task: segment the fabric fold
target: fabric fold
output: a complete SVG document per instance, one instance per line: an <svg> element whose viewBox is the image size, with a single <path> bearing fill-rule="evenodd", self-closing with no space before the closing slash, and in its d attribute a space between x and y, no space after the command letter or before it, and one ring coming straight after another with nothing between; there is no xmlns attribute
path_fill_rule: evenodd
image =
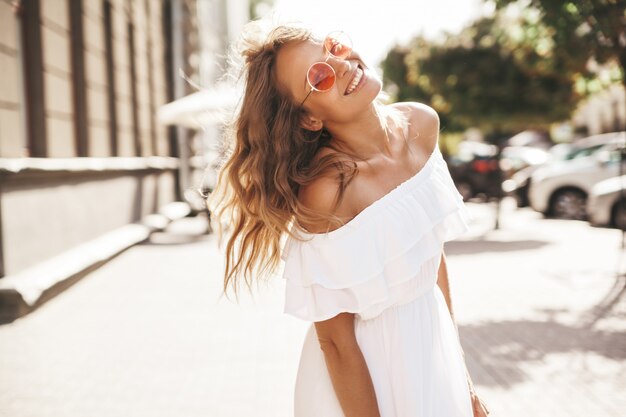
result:
<svg viewBox="0 0 626 417"><path fill-rule="evenodd" d="M294 230L298 238L288 237L281 256L285 263L283 277L286 281L285 307L284 312L305 320L322 321L342 312L357 313L363 319L372 318L391 305L411 301L435 284L443 243L459 236L467 230L469 217L461 196L454 185L440 151L436 148L422 169L413 176L370 205L344 226L324 234L313 234Z"/></svg>

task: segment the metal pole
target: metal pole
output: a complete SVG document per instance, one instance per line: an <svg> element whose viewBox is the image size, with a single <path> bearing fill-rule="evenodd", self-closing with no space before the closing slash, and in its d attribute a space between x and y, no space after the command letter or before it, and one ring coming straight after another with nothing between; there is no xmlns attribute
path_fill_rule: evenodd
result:
<svg viewBox="0 0 626 417"><path fill-rule="evenodd" d="M619 216L619 210L621 210L625 203L626 191L624 188L624 182L622 178L625 174L626 152L626 83L622 79L622 86L624 90L623 105L624 103L624 124L620 123L619 99L616 99L613 104L614 110L614 130L619 131L621 126L622 134L621 133L622 139L620 147L619 169L620 193L616 216ZM621 245L622 255L626 245L626 224L621 223L622 234ZM621 271L621 264L617 275L624 275L625 273Z"/></svg>
<svg viewBox="0 0 626 417"><path fill-rule="evenodd" d="M622 139L620 147L619 170L620 196L617 205L616 219L620 217L620 211L625 209L626 199L625 201L626 191L624 187L624 182L623 178L625 169L626 159L626 125L622 134ZM626 276L626 272L623 270L622 265L624 256L624 252L626 248L626 226L623 222L619 225L622 232L620 254L618 258L619 260L617 267L617 277L622 277Z"/></svg>
<svg viewBox="0 0 626 417"><path fill-rule="evenodd" d="M499 187L495 190L496 204L495 217L494 230L500 230L501 205L503 194L502 184L504 180L504 176L503 172L501 168L501 164L502 150L504 146L500 137L498 137L496 145L497 147L497 154L496 158L497 164L497 168L494 173L497 177L496 185L497 183Z"/></svg>

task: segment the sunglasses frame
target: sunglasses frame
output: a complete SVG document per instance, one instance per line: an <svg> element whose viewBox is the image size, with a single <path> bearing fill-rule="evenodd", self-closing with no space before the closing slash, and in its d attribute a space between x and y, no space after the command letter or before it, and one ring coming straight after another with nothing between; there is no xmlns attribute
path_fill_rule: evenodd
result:
<svg viewBox="0 0 626 417"><path fill-rule="evenodd" d="M353 46L352 45L352 41L346 33L342 31L333 31L326 36L324 40L324 48L327 53L327 58L323 61L317 61L312 64L307 71L307 81L311 89L304 99L300 104L301 108L313 91L325 92L330 90L334 85L336 81L336 73L334 69L327 61L332 57L339 59L346 60L348 56L352 53ZM326 90L321 90L313 86L309 78L309 73L314 66L319 65L317 64L322 64L329 67L332 72L335 78L332 85ZM332 34L335 33L343 34L350 42L349 48L349 52L344 57L335 55L327 49L327 41Z"/></svg>

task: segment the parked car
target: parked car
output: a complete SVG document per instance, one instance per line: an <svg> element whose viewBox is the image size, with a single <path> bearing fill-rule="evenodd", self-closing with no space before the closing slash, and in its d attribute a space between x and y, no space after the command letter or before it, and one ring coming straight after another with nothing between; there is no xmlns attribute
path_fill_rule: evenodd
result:
<svg viewBox="0 0 626 417"><path fill-rule="evenodd" d="M465 200L479 196L485 198L498 197L502 193L501 188L501 173L498 161L498 149L495 145L487 144L482 142L466 141L459 144L458 152L454 155L448 158L448 165L452 177L459 192Z"/></svg>
<svg viewBox="0 0 626 417"><path fill-rule="evenodd" d="M508 146L543 149L543 150L547 150L554 145L548 132L539 130L525 130L507 139L506 144Z"/></svg>
<svg viewBox="0 0 626 417"><path fill-rule="evenodd" d="M554 217L568 219L585 219L587 214L586 209L587 198L592 188L596 183L619 174L620 150L623 146L625 133L617 132L590 137L577 142L565 159L547 164L537 169L532 175L528 196L531 207L535 210Z"/></svg>
<svg viewBox="0 0 626 417"><path fill-rule="evenodd" d="M525 166L520 167L509 175L503 184L503 190L508 194L514 197L518 207L526 207L530 205L528 197L528 191L530 187L531 179L532 174L540 167L548 163L560 160L564 160L571 153L572 145L567 143L563 143L552 146L549 150L545 151L539 150L545 154L530 154Z"/></svg>
<svg viewBox="0 0 626 417"><path fill-rule="evenodd" d="M589 221L592 225L617 227L622 230L626 230L626 175L605 179L595 185L590 192L587 209Z"/></svg>
<svg viewBox="0 0 626 417"><path fill-rule="evenodd" d="M504 148L503 147L500 158L500 166L506 177L510 177L515 173L529 166L536 166L544 164L549 161L551 157L549 152L543 149L524 146L508 146Z"/></svg>

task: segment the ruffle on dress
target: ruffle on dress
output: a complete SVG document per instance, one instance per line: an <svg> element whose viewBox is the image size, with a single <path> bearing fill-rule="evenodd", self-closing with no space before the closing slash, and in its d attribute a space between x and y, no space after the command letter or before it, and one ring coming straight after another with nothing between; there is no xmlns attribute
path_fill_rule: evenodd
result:
<svg viewBox="0 0 626 417"><path fill-rule="evenodd" d="M281 256L285 263L283 277L286 281L284 312L308 321L323 321L343 312L357 313L363 320L375 317L391 305L411 301L433 286L435 281L444 242L454 239L468 230L469 217L465 205L453 182L441 152L437 146L421 170L366 208L346 224L332 231L321 234L308 233L295 229L291 230L302 240L288 237Z"/></svg>

